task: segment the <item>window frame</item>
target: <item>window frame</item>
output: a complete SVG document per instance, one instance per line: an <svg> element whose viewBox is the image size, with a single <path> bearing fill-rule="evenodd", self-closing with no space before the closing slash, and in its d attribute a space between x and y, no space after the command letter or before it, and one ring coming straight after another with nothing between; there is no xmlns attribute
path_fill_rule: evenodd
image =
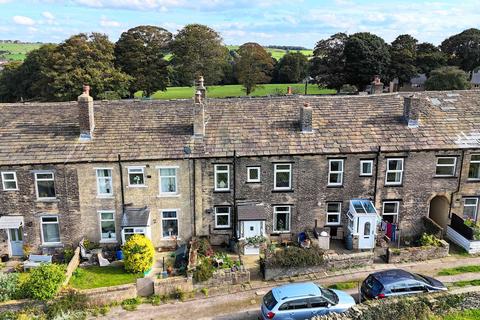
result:
<svg viewBox="0 0 480 320"><path fill-rule="evenodd" d="M113 173L113 168L95 168L96 179L97 189L97 197L108 198L114 197ZM105 180L110 179L111 191L111 193L101 193L100 190L100 179L104 179ZM100 177L98 173L99 173L100 170L107 170L111 173L109 177Z"/></svg>
<svg viewBox="0 0 480 320"><path fill-rule="evenodd" d="M260 183L261 181L261 167L259 166L248 166L247 169L247 182L250 183ZM255 179L251 178L250 173L251 170L256 170L257 172L257 177L259 177Z"/></svg>
<svg viewBox="0 0 480 320"><path fill-rule="evenodd" d="M291 222L292 206L290 205L277 205L273 206L273 224L272 229L273 233L290 233L291 229ZM282 207L288 208L288 229L284 230L278 230L276 229L277 221L277 213L278 213L277 209L280 208L284 208ZM286 211L279 211L283 213Z"/></svg>
<svg viewBox="0 0 480 320"><path fill-rule="evenodd" d="M37 200L42 200L40 201L47 200L55 200L57 199L56 194L55 175L53 171L36 171L35 173L34 171L35 184L36 194ZM52 181L53 183L53 188L55 196L53 197L40 197L39 194L38 181ZM51 179L41 178L36 177L40 174L51 174Z"/></svg>
<svg viewBox="0 0 480 320"><path fill-rule="evenodd" d="M463 210L462 215L463 213L463 218L466 219L465 212L465 207L475 207L475 215L473 221L475 221L476 222L478 218L478 207L479 201L478 197L467 197L463 198ZM466 201L469 200L475 200L475 205L466 205Z"/></svg>
<svg viewBox="0 0 480 320"><path fill-rule="evenodd" d="M370 159L366 159L364 160L360 160L360 173L359 175L363 177L373 176L373 171L374 161ZM363 170L363 164L365 163L370 163L370 173L365 173Z"/></svg>
<svg viewBox="0 0 480 320"><path fill-rule="evenodd" d="M384 221L383 218L385 215L385 208L385 204L392 204L392 203L396 205L396 212L394 213L387 213L386 215L388 216L392 216L394 217L393 221L395 221L392 223L398 223L399 219L400 203L400 201L396 200L386 200L382 201L382 217L381 215L382 221Z"/></svg>
<svg viewBox="0 0 480 320"><path fill-rule="evenodd" d="M385 185L388 186L397 186L402 185L403 181L404 165L404 159L402 158L387 158L386 168L385 175ZM389 162L391 161L400 161L402 165L401 170L396 170L398 169L392 170L390 170L389 167ZM389 182L388 179L388 174L391 173L400 173L400 178L399 182Z"/></svg>
<svg viewBox="0 0 480 320"><path fill-rule="evenodd" d="M329 201L327 202L326 203L326 226L336 226L341 225L341 220L342 206L342 202L338 201ZM329 204L338 204L338 211L336 212L330 212L328 211L329 207ZM333 216L331 215L336 215L338 218L338 222L335 223L329 222L329 216Z"/></svg>
<svg viewBox="0 0 480 320"><path fill-rule="evenodd" d="M344 159L329 159L328 164L328 186L343 186L344 174ZM335 163L333 162L337 162L341 163L341 170L337 171L332 171L331 168L332 163ZM331 182L331 175L333 174L339 174L340 176L340 182Z"/></svg>
<svg viewBox="0 0 480 320"><path fill-rule="evenodd" d="M292 190L292 163L274 163L274 189L275 191L279 191ZM289 186L287 187L277 187L277 173L281 173L283 172L288 172L289 174ZM290 167L287 169L277 169L277 166L282 166L282 165Z"/></svg>
<svg viewBox="0 0 480 320"><path fill-rule="evenodd" d="M128 185L128 187L146 187L145 174L145 167L143 166L129 166L128 168L127 166ZM131 172L131 170L141 170L141 173L143 177L143 183L141 184L131 184L130 175L133 174L139 174L139 172ZM113 189L113 185L112 183L112 187Z"/></svg>
<svg viewBox="0 0 480 320"><path fill-rule="evenodd" d="M177 166L158 166L157 169L158 169L159 183L159 195L160 197L165 196L175 196L179 195L178 182L178 172L179 167ZM165 178L170 178L174 177L175 181L175 191L173 192L162 192L162 177ZM175 170L175 175L173 176L162 176L161 174L161 170L163 169L171 169Z"/></svg>
<svg viewBox="0 0 480 320"><path fill-rule="evenodd" d="M2 181L2 185L3 191L17 191L19 190L17 176L15 171L2 171L1 174ZM7 188L5 183L7 182L14 182L15 184L15 188ZM14 177L12 181L12 179L6 179L4 176L8 174L13 174Z"/></svg>
<svg viewBox="0 0 480 320"><path fill-rule="evenodd" d="M59 221L59 217L56 215L42 215L40 218L40 223L41 235L42 245L46 245L47 246L52 245L56 245L61 244L61 238ZM57 225L59 237L59 241L57 242L46 242L45 239L44 235L43 226L45 224L55 224ZM56 218L56 222L44 222L43 219L46 218Z"/></svg>
<svg viewBox="0 0 480 320"><path fill-rule="evenodd" d="M170 239L168 240L175 239L179 239L180 229L180 223L179 214L180 210L178 209L162 209L160 210L161 218L161 238L164 239ZM164 232L163 221L165 220L176 220L177 226L177 235L171 236L164 236ZM164 218L164 212L175 212L175 218Z"/></svg>
<svg viewBox="0 0 480 320"><path fill-rule="evenodd" d="M230 164L214 164L214 191L230 191ZM227 175L227 186L224 188L219 188L218 186L218 182L217 175L220 173L226 173ZM227 168L228 169L224 169L220 170L217 168L222 166L226 166Z"/></svg>
<svg viewBox="0 0 480 320"><path fill-rule="evenodd" d="M479 156L480 158L480 154L476 154L471 154L470 157L469 166L469 170L467 178L468 181L480 181L480 169L477 171L479 171L479 175L476 177L470 178L470 170L472 163L478 164L479 168L480 166L480 159L478 160L472 160L473 155L474 156Z"/></svg>
<svg viewBox="0 0 480 320"><path fill-rule="evenodd" d="M451 156L438 156L437 159L435 170L435 177L455 177L456 173L457 157ZM453 167L453 171L452 174L438 174L437 171L438 167ZM441 159L452 159L454 160L453 164L439 164L439 160Z"/></svg>
<svg viewBox="0 0 480 320"><path fill-rule="evenodd" d="M215 206L214 209L214 221L215 229L227 229L231 228L232 223L231 222L231 207L229 206ZM221 225L217 224L217 216L225 216L225 214L228 218L228 225ZM216 210L220 208L228 208L228 213L218 213Z"/></svg>
<svg viewBox="0 0 480 320"><path fill-rule="evenodd" d="M115 216L115 210L98 210L99 222L100 239L100 243L116 243L117 241L117 228ZM102 222L104 222L105 221L109 221L107 222L113 221L114 225L114 238L103 238L102 233ZM102 217L102 213L112 213L112 219L103 219Z"/></svg>

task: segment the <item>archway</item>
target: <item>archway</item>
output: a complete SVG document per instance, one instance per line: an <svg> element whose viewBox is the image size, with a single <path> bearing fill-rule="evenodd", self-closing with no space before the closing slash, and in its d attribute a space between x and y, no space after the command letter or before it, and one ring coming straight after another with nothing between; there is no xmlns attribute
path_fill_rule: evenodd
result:
<svg viewBox="0 0 480 320"><path fill-rule="evenodd" d="M430 202L429 217L439 225L443 228L445 229L448 223L449 202L447 198L443 196L435 196Z"/></svg>

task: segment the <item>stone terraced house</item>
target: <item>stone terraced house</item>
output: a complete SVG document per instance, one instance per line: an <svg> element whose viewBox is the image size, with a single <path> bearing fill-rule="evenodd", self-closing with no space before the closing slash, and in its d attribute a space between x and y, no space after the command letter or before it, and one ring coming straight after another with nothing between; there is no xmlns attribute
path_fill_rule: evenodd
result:
<svg viewBox="0 0 480 320"><path fill-rule="evenodd" d="M295 234L314 227L325 228L333 238L352 233L360 248L368 248L375 235L375 227L369 222L352 224L352 199L372 203L383 220L396 223L403 236L413 236L422 231L423 217L428 216L441 226L446 226L452 213L477 219L480 185L480 91L424 92L411 96L405 93L379 94L364 96L291 96L255 98L207 99L201 83L193 100L159 101L92 101L87 86L77 102L0 104L0 253L22 256L22 246L27 245L37 252L49 252L53 249L74 245L84 238L107 245L121 245L131 234L140 233L149 236L156 247L168 247L188 240L193 236L209 236L213 244L227 243L230 239L266 235L272 238Z"/></svg>

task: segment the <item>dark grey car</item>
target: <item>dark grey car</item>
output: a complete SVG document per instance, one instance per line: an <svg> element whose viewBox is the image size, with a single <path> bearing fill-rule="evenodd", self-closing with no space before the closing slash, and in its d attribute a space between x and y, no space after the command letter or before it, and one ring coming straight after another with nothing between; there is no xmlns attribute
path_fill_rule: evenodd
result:
<svg viewBox="0 0 480 320"><path fill-rule="evenodd" d="M431 277L409 272L399 269L391 269L370 274L363 282L361 288L361 300L374 299L380 299L391 296L404 295L447 290L446 286L441 282Z"/></svg>

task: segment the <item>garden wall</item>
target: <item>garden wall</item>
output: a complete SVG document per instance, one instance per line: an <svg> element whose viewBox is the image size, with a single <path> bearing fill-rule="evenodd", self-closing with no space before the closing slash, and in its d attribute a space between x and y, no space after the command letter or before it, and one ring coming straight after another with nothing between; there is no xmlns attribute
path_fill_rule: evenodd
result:
<svg viewBox="0 0 480 320"><path fill-rule="evenodd" d="M326 254L324 257L324 263L320 265L305 267L277 267L279 266L269 267L265 266L264 271L264 280L272 280L287 277L316 273L323 273L329 270L336 270L353 268L363 266L372 265L374 258L374 252L358 252L360 253L342 254Z"/></svg>
<svg viewBox="0 0 480 320"><path fill-rule="evenodd" d="M67 266L66 273L66 278L63 284L64 286L67 285L73 273L79 265L80 263L80 249L81 248L77 247L74 252L74 254Z"/></svg>
<svg viewBox="0 0 480 320"><path fill-rule="evenodd" d="M397 249L395 248L387 248L387 263L391 263L412 262L443 258L449 255L449 243L444 240L440 240L442 245L438 247L434 246L410 247Z"/></svg>
<svg viewBox="0 0 480 320"><path fill-rule="evenodd" d="M171 277L163 279L155 279L154 284L154 295L170 295L175 293L178 289L184 292L189 292L193 291L193 282L191 278L181 276L176 277Z"/></svg>
<svg viewBox="0 0 480 320"><path fill-rule="evenodd" d="M9 312L14 312L22 310L33 307L40 306L44 305L44 303L39 301L36 301L28 299L24 299L20 300L12 300L0 303L0 313Z"/></svg>
<svg viewBox="0 0 480 320"><path fill-rule="evenodd" d="M88 298L91 304L98 305L108 304L114 302L120 302L124 300L137 297L137 289L136 284L128 284L124 285L114 286L98 288L94 289L80 290L81 293L85 294Z"/></svg>
<svg viewBox="0 0 480 320"><path fill-rule="evenodd" d="M433 235L439 239L443 239L443 237L444 229L434 221L430 218L424 215L423 219L424 225L423 223L425 233Z"/></svg>
<svg viewBox="0 0 480 320"><path fill-rule="evenodd" d="M242 266L241 269L242 270L232 271L228 269L223 269L215 271L213 275L209 280L201 282L195 283L195 287L201 288L206 287L219 287L223 286L240 284L250 282L250 272Z"/></svg>

